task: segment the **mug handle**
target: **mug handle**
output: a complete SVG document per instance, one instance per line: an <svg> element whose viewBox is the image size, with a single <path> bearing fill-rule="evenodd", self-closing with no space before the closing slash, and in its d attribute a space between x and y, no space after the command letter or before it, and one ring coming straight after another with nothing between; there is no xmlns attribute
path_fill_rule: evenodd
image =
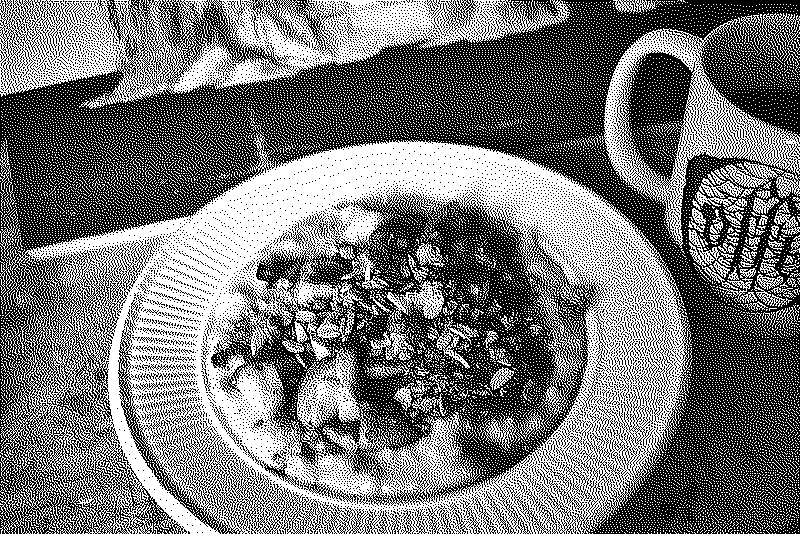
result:
<svg viewBox="0 0 800 534"><path fill-rule="evenodd" d="M604 123L606 146L611 163L621 178L640 193L658 202L664 203L667 199L669 178L654 171L642 158L633 141L630 119L631 96L635 77L645 57L650 54L661 53L675 57L684 63L693 73L700 61L702 41L699 37L680 31L668 29L661 29L647 33L636 41L623 55L612 76L606 101Z"/></svg>

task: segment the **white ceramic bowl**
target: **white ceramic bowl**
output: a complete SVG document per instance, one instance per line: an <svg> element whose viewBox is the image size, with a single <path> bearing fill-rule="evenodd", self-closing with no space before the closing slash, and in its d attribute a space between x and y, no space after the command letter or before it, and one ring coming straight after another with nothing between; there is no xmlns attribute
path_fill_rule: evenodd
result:
<svg viewBox="0 0 800 534"><path fill-rule="evenodd" d="M685 314L676 287L655 251L622 215L590 192L559 175L527 161L485 149L433 143L386 143L347 148L310 156L266 172L233 189L203 208L158 249L131 291L119 320L110 359L109 390L114 424L127 457L141 481L160 505L189 532L439 532L589 532L630 495L646 476L674 430L681 411L688 376L689 346ZM220 424L206 394L201 352L211 308L223 286L267 244L303 218L338 203L377 194L414 193L442 201L473 194L512 224L536 230L545 248L574 282L591 284L597 291L588 316L589 357L576 401L559 427L537 450L507 472L481 483L429 499L380 503L327 497L304 490L271 474L246 454Z"/></svg>

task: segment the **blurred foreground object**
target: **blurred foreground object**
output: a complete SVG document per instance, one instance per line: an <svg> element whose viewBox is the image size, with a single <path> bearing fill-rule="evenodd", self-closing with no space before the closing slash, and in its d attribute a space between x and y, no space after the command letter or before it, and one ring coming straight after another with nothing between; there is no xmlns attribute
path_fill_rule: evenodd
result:
<svg viewBox="0 0 800 534"><path fill-rule="evenodd" d="M118 43L119 63L123 76L119 86L110 93L86 104L91 107L136 99L163 92L186 92L202 86L232 86L283 77L324 64L353 62L374 56L387 47L400 45L439 46L461 41L475 42L494 40L512 34L530 32L565 21L570 16L570 7L562 0L270 0L152 0L148 1L105 0ZM614 0L615 7L622 12L641 12L681 0Z"/></svg>
<svg viewBox="0 0 800 534"><path fill-rule="evenodd" d="M112 92L88 103L92 107L136 99L163 92L185 92L203 86L230 86L283 77L323 64L353 62L374 56L386 47L411 44L434 46L466 40L473 42L497 39L509 34L533 31L566 20L570 9L560 0L518 2L507 0L362 0L350 2L335 0L284 1L280 0L250 0L231 2L216 0L156 0L152 1L108 0L108 13L118 41L119 63L124 78Z"/></svg>

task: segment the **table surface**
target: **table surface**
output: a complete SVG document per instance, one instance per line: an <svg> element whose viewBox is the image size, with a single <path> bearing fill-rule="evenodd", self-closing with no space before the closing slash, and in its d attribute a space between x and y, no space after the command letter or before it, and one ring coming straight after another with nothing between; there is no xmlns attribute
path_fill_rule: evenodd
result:
<svg viewBox="0 0 800 534"><path fill-rule="evenodd" d="M0 533L149 533L182 531L148 496L126 462L111 423L106 387L108 355L117 318L129 289L162 238L157 235L112 238L26 254L20 249L6 166L0 165L3 176L2 244L0 287L3 327L0 331L0 429L3 467L0 473ZM642 231L663 257L683 297L690 324L692 344L692 375L685 412L668 450L639 489L597 532L779 532L798 523L798 447L797 439L798 374L797 338L768 338L743 324L732 324L705 288L693 277L679 248L671 242L663 225L663 209L628 189L613 173L600 137L526 150L517 154L562 172L612 203ZM679 126L674 124L650 129L639 138L653 165L668 172Z"/></svg>

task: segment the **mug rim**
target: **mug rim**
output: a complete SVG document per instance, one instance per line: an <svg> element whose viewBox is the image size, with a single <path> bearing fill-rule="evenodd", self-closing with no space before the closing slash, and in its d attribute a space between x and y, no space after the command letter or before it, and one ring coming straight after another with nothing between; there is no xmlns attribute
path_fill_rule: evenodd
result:
<svg viewBox="0 0 800 534"><path fill-rule="evenodd" d="M800 134L800 129L794 130L767 120L756 115L733 100L730 95L731 91L721 87L718 77L710 74L708 66L711 60L712 50L718 50L723 47L718 41L727 33L733 33L734 28L739 27L743 29L757 21L761 21L769 27L785 27L793 24L800 27L800 15L786 12L770 13L747 15L730 20L716 27L702 39L697 67L713 89L716 94L732 106L739 112L759 123L789 134ZM740 42L743 38L737 37Z"/></svg>
<svg viewBox="0 0 800 534"><path fill-rule="evenodd" d="M722 33L729 30L733 27L752 22L759 19L778 21L785 21L794 19L800 22L800 15L792 13L781 12L772 13L754 14L741 16L723 23L711 30L703 40L701 57L704 59L710 42L714 41Z"/></svg>

